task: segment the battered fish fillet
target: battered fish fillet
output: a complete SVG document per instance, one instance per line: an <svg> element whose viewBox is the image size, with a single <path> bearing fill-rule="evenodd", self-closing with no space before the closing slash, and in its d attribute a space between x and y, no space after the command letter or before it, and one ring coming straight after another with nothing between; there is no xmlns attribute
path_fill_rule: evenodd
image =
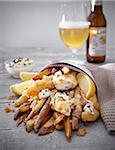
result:
<svg viewBox="0 0 115 150"><path fill-rule="evenodd" d="M47 80L47 83L46 80L42 79L43 80L36 80L34 86L31 87L26 90L22 96L20 96L20 98L16 101L14 105L17 107L18 107L25 102L29 100L28 99L31 97L34 97L38 95L38 94L42 89L46 89L49 88L51 90L55 88L54 84L53 84L52 80Z"/></svg>
<svg viewBox="0 0 115 150"><path fill-rule="evenodd" d="M66 91L64 90L74 89L77 85L78 83L74 75L72 74L63 74L58 78L57 76L57 79L54 75L53 80L53 82L57 90Z"/></svg>
<svg viewBox="0 0 115 150"><path fill-rule="evenodd" d="M95 108L94 110L94 114L92 114L86 111L82 112L81 118L82 116L82 121L88 122L92 121L96 121L99 117L100 113L99 115L99 110L98 112Z"/></svg>

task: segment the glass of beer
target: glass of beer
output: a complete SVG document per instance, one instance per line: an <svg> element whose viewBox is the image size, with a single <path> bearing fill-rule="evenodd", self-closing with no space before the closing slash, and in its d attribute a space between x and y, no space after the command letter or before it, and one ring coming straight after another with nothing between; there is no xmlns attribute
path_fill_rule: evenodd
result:
<svg viewBox="0 0 115 150"><path fill-rule="evenodd" d="M85 8L86 10L85 4L86 3L82 2L78 1L80 2L68 2L63 4L61 11L61 21L59 23L59 30L60 36L63 42L66 46L72 50L72 56L76 61L80 60L75 56L77 56L78 52L82 48L88 37L89 31L89 27L90 23L87 21L86 14L87 14ZM78 62L82 63L80 61Z"/></svg>

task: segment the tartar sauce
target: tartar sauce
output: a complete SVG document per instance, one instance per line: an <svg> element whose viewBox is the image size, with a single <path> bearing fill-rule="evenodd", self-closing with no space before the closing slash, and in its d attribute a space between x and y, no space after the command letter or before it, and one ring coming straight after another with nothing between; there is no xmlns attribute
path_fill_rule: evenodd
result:
<svg viewBox="0 0 115 150"><path fill-rule="evenodd" d="M58 71L54 74L53 78L53 82L57 82L61 80L64 80L66 78L62 75L64 74L60 71Z"/></svg>
<svg viewBox="0 0 115 150"><path fill-rule="evenodd" d="M57 92L54 97L58 99L67 100L71 99L70 98L65 92Z"/></svg>
<svg viewBox="0 0 115 150"><path fill-rule="evenodd" d="M71 100L69 96L64 92L57 92L51 100L50 105L51 103L51 105L54 110L64 114L67 116L70 116L71 110Z"/></svg>
<svg viewBox="0 0 115 150"><path fill-rule="evenodd" d="M44 99L48 97L52 94L50 90L48 89L44 89L39 92L38 96L40 99Z"/></svg>
<svg viewBox="0 0 115 150"><path fill-rule="evenodd" d="M28 58L24 57L21 57L13 59L10 63L9 61L9 67L12 68L16 68L25 67L30 65L34 62Z"/></svg>
<svg viewBox="0 0 115 150"><path fill-rule="evenodd" d="M91 102L87 102L83 109L85 109L83 110L92 114L94 114L94 107L92 103Z"/></svg>

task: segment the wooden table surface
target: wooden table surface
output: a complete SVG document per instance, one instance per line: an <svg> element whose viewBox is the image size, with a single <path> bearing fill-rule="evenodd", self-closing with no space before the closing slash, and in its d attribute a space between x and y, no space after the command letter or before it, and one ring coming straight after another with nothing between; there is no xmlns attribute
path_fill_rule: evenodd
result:
<svg viewBox="0 0 115 150"><path fill-rule="evenodd" d="M21 125L21 126L17 128L14 121L13 120L13 114L11 113L6 114L4 111L4 107L6 107L11 102L8 100L8 96L11 95L9 91L9 86L18 82L20 82L20 80L12 78L6 71L4 67L4 61L10 58L12 58L20 56L27 56L33 58L36 62L37 69L41 68L42 67L48 62L52 60L58 59L71 58L71 54L70 51L55 49L57 48L6 48L8 49L3 48L5 49L0 49L0 150L37 150L35 149L42 150L46 150L44 149L51 150L56 149L65 150L63 149L70 150L84 150L82 149L89 150L115 150L115 136L113 135L109 135L106 130L104 125L101 119L94 123L90 123L88 127L89 132L86 136L82 137L81 138L76 136L76 133L74 133L73 137L71 142L69 143L66 141L64 133L56 131L53 133L45 136L39 137L34 133L30 133L28 134L25 130L25 129L24 125ZM106 63L111 62L115 62L115 55L114 50L110 50L112 51L108 52L108 57Z"/></svg>

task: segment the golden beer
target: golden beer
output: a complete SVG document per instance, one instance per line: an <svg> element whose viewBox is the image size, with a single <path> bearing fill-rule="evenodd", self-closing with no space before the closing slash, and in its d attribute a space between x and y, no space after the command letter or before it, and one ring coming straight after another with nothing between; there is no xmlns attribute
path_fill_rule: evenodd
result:
<svg viewBox="0 0 115 150"><path fill-rule="evenodd" d="M71 48L81 48L86 40L87 40L89 31L89 22L66 22L62 23L62 21L59 25L59 30L61 38L65 45Z"/></svg>

